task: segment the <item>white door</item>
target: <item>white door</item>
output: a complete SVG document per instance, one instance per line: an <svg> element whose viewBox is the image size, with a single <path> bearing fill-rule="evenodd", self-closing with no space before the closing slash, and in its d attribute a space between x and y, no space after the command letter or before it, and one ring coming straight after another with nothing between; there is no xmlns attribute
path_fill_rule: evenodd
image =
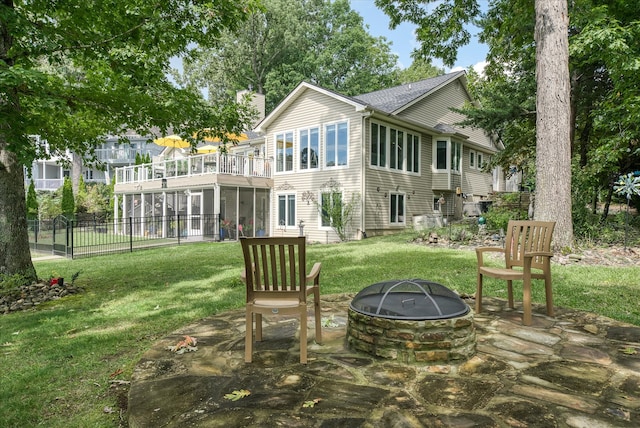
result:
<svg viewBox="0 0 640 428"><path fill-rule="evenodd" d="M189 235L194 237L198 237L202 238L203 233L202 204L202 192L193 193L193 192L189 194L188 203L187 201L188 227Z"/></svg>

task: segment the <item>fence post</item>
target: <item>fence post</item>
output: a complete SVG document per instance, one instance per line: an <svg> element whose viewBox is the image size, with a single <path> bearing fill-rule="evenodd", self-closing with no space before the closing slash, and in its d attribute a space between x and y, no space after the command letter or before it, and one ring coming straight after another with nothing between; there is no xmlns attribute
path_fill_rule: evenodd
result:
<svg viewBox="0 0 640 428"><path fill-rule="evenodd" d="M67 253L71 252L70 253L71 259L73 259L74 255L74 221L73 219L67 223Z"/></svg>
<svg viewBox="0 0 640 428"><path fill-rule="evenodd" d="M130 252L133 252L133 217L130 216L129 219L129 236L130 248Z"/></svg>
<svg viewBox="0 0 640 428"><path fill-rule="evenodd" d="M177 222L175 234L177 235L178 245L180 245L180 237L181 233L180 222L180 214L177 214Z"/></svg>

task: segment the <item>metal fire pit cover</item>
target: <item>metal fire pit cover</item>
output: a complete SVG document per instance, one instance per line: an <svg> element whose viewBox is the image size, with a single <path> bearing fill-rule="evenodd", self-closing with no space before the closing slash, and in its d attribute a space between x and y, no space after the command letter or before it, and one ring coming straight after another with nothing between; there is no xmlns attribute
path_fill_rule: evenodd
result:
<svg viewBox="0 0 640 428"><path fill-rule="evenodd" d="M373 284L360 291L354 298L350 304L351 309L365 315L394 319L419 320L432 320L453 318L467 314L470 310L468 305L454 292L441 284L420 279L407 279L403 280L394 280Z"/></svg>

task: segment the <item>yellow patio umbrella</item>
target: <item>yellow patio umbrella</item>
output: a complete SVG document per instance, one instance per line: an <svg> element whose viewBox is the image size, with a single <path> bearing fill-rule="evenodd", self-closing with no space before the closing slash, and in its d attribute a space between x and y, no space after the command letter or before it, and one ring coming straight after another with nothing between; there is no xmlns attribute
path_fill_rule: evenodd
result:
<svg viewBox="0 0 640 428"><path fill-rule="evenodd" d="M245 133L238 134L232 133L227 133L226 136L228 140L233 140L239 142L245 141L249 139L248 135ZM221 142L221 139L219 137L207 136L206 135L202 137L202 139L207 142L213 142L213 143L217 142ZM210 129L206 129L201 132L204 134ZM195 139L196 135L194 135Z"/></svg>
<svg viewBox="0 0 640 428"><path fill-rule="evenodd" d="M175 148L185 148L190 147L191 144L187 141L182 139L179 135L170 135L153 140L154 143L160 146Z"/></svg>
<svg viewBox="0 0 640 428"><path fill-rule="evenodd" d="M196 149L196 153L200 154L211 153L215 153L218 151L219 147L218 145L203 145L205 146L197 147Z"/></svg>

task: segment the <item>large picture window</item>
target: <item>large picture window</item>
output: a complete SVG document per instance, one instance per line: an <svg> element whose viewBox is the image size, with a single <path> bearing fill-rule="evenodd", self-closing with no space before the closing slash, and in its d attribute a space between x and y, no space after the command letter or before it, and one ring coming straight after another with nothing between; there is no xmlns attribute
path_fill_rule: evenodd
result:
<svg viewBox="0 0 640 428"><path fill-rule="evenodd" d="M405 194L390 193L390 223L394 225L405 224Z"/></svg>
<svg viewBox="0 0 640 428"><path fill-rule="evenodd" d="M275 152L276 172L286 172L293 171L293 163L294 145L293 132L287 132L285 133L276 134Z"/></svg>
<svg viewBox="0 0 640 428"><path fill-rule="evenodd" d="M348 122L341 122L336 124L326 125L325 132L325 158L325 166L327 167L346 166L348 161Z"/></svg>
<svg viewBox="0 0 640 428"><path fill-rule="evenodd" d="M300 131L300 170L314 169L318 168L319 140L319 128L311 128Z"/></svg>
<svg viewBox="0 0 640 428"><path fill-rule="evenodd" d="M282 194L278 196L278 226L295 226L296 216L296 211L295 194Z"/></svg>

